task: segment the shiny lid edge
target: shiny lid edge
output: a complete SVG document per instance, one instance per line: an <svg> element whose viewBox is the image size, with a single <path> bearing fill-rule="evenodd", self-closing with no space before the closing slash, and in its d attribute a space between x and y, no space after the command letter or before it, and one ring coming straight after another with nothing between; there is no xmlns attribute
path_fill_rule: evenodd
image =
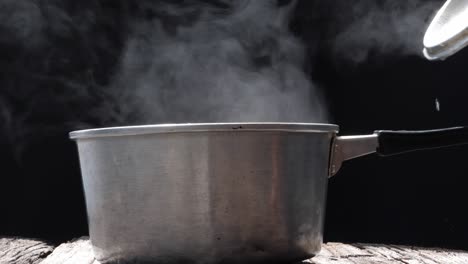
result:
<svg viewBox="0 0 468 264"><path fill-rule="evenodd" d="M443 45L438 46L430 48L426 46L423 50L423 53L426 58L430 60L442 60L447 58L453 55L467 46L468 46L468 29L461 34L455 38L451 40L451 43L446 43Z"/></svg>
<svg viewBox="0 0 468 264"><path fill-rule="evenodd" d="M281 123L277 122L263 123L251 123L248 122L244 123L190 123L168 124L144 125L132 126L110 127L73 131L69 133L69 138L74 139L121 136L142 135L146 134L169 133L196 132L244 131L273 131L296 132L308 132L323 133L338 132L339 126L334 124L318 123Z"/></svg>
<svg viewBox="0 0 468 264"><path fill-rule="evenodd" d="M468 6L466 0L457 1L453 0L447 0L441 8L437 12L426 30L423 40L423 47L424 45L423 53L426 58L430 60L442 60L453 55L468 45L468 26L463 18L463 20L458 19L468 12ZM447 33L439 33L442 31Z"/></svg>

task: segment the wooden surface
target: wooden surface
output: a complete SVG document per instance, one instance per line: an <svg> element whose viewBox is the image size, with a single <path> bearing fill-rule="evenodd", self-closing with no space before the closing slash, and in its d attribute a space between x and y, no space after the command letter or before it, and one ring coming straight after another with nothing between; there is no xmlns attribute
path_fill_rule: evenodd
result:
<svg viewBox="0 0 468 264"><path fill-rule="evenodd" d="M324 264L427 264L446 263L463 264L468 263L468 252L462 251L439 249L420 248L404 246L387 245L327 243L323 247L321 253L317 256L309 260L304 261L301 263ZM82 238L62 244L56 248L41 241L27 239L9 238L0 238L0 264L13 263L21 264L25 263L58 264L70 264L74 263L87 264L100 264L94 259L88 238Z"/></svg>
<svg viewBox="0 0 468 264"><path fill-rule="evenodd" d="M405 246L370 244L353 244L327 243L322 249L319 255L308 262L318 264L362 264L380 263L383 264L391 263L400 264L418 264L455 263L464 263L468 264L468 252L442 249L429 249Z"/></svg>
<svg viewBox="0 0 468 264"><path fill-rule="evenodd" d="M21 264L23 263L34 264L39 263L47 256L52 253L54 247L48 244L38 240L29 239L13 238L0 238L0 264L13 263L17 263Z"/></svg>
<svg viewBox="0 0 468 264"><path fill-rule="evenodd" d="M87 238L81 238L70 242L62 244L55 249L41 264L70 264L74 263L93 264L99 264L99 262L95 260L92 252L92 248L90 243Z"/></svg>

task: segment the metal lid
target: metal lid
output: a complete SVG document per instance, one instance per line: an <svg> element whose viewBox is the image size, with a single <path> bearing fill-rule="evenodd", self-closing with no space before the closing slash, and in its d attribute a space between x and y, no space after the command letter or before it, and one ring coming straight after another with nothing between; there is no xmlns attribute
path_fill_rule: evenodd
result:
<svg viewBox="0 0 468 264"><path fill-rule="evenodd" d="M136 135L162 133L193 132L227 131L275 131L298 132L323 132L327 133L331 132L338 133L339 126L332 124L310 123L186 123L182 124L162 124L152 125L130 126L114 127L91 129L75 131L71 132L69 135L71 139L75 139L101 137L120 136Z"/></svg>
<svg viewBox="0 0 468 264"><path fill-rule="evenodd" d="M444 59L452 55L468 45L468 0L448 0L438 12L431 23L426 32L423 40L424 48L423 52L426 58L431 60Z"/></svg>

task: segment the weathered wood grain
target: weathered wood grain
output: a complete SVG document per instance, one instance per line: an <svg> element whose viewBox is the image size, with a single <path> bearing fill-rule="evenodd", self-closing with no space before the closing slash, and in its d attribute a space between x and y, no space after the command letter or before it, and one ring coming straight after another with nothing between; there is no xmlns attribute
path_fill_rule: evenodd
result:
<svg viewBox="0 0 468 264"><path fill-rule="evenodd" d="M8 264L12 263L17 264L34 264L39 263L48 255L52 252L54 248L53 246L39 240L10 237L11 238L0 238L0 264Z"/></svg>
<svg viewBox="0 0 468 264"><path fill-rule="evenodd" d="M322 250L319 255L309 260L304 261L301 263L324 264L433 264L446 263L463 264L468 263L468 252L464 251L451 250L432 248L422 248L406 246L387 245L377 244L354 244L328 243L323 245ZM89 264L100 264L94 258L92 251L91 245L87 237L83 237L60 245L52 251L54 247L38 240L11 238L0 238L0 264L14 263L66 264L78 263Z"/></svg>
<svg viewBox="0 0 468 264"><path fill-rule="evenodd" d="M449 263L457 264L468 263L468 252L462 251L432 248L422 248L406 246L387 245L377 244L353 244L331 243L326 243L323 247L319 255L308 261L309 263L320 264L408 264L430 264Z"/></svg>
<svg viewBox="0 0 468 264"><path fill-rule="evenodd" d="M77 263L84 264L100 264L96 259L95 261L90 242L88 238L84 237L62 244L55 249L41 264L73 264Z"/></svg>
<svg viewBox="0 0 468 264"><path fill-rule="evenodd" d="M460 263L468 263L468 252L451 250L418 248L405 246L385 245L328 243L323 245L321 253L312 259L304 261L303 263L324 264L425 264L452 263L456 264ZM60 246L42 263L44 264L73 263L80 263L99 264L94 259L89 241L85 237Z"/></svg>

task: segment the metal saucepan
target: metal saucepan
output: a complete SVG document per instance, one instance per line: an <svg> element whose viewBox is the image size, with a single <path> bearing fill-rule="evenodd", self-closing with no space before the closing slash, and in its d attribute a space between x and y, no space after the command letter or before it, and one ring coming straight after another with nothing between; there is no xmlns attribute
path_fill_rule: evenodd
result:
<svg viewBox="0 0 468 264"><path fill-rule="evenodd" d="M343 161L374 152L385 156L415 150L468 143L468 130L463 128L423 131L377 131L373 134L362 136L337 136L338 126L329 124L277 123L214 123L210 124L181 124L138 126L94 129L71 132L69 136L77 141L85 194L91 240L96 257L100 262L173 263L223 263L302 260L316 255L321 248L328 177L335 174Z"/></svg>

